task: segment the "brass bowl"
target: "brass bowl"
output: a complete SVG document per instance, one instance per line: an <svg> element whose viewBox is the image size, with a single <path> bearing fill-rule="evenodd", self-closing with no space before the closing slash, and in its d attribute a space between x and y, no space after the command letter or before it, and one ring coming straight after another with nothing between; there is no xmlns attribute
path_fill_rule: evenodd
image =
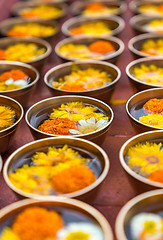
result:
<svg viewBox="0 0 163 240"><path fill-rule="evenodd" d="M81 101L84 103L92 105L97 107L103 111L109 118L108 124L104 127L100 129L90 133L77 135L69 135L69 137L82 138L93 141L94 142L99 144L100 145L102 144L105 138L111 124L113 120L113 112L111 108L106 104L99 100L97 100L93 98L82 96L70 95L68 96L62 96L49 98L41 101L35 104L29 108L26 114L25 118L28 125L32 134L36 140L37 139L57 136L59 135L55 135L42 132L39 130L37 128L43 120L45 120L46 115L47 115L51 112L54 107L64 103L75 101Z"/></svg>
<svg viewBox="0 0 163 240"><path fill-rule="evenodd" d="M157 65L155 66L163 68L163 57L152 57L150 58L144 58L138 59L134 61L133 61L127 65L126 69L126 73L135 92L143 91L144 90L154 88L162 88L163 86L155 84L147 83L144 82L138 79L133 75L133 71L134 67L138 67L142 65L140 64L145 64L146 66L150 66L152 64Z"/></svg>
<svg viewBox="0 0 163 240"><path fill-rule="evenodd" d="M131 219L136 215L140 213L147 212L152 212L154 213L159 211L160 209L162 212L163 208L163 191L161 188L160 190L156 190L147 192L137 196L126 203L120 211L117 217L115 227L116 234L117 240L126 240L131 239L131 232L129 231L129 227Z"/></svg>
<svg viewBox="0 0 163 240"><path fill-rule="evenodd" d="M145 191L152 190L158 188L163 188L163 183L152 181L142 176L135 172L127 165L126 161L127 153L129 149L130 148L138 144L138 143L153 142L157 143L157 144L161 142L163 143L163 130L161 131L152 131L140 134L133 137L126 141L123 145L120 150L119 155L120 162L123 168L127 174L127 178L128 177L131 184L138 193L141 193Z"/></svg>
<svg viewBox="0 0 163 240"><path fill-rule="evenodd" d="M79 61L84 61L87 59L77 59L73 57L64 57L61 52L60 54L59 48L65 44L69 43L76 44L83 44L88 45L92 43L97 40L104 40L110 42L116 50L116 51L110 54L106 55L102 58L99 60L104 60L112 63L116 62L117 58L121 55L124 50L124 43L119 39L115 37L109 36L111 37L102 37L98 38L88 37L76 37L74 38L70 37L60 41L56 46L55 48L55 52L64 62L67 61L74 61L81 60ZM88 58L87 60L89 60ZM90 60L92 60L91 58Z"/></svg>
<svg viewBox="0 0 163 240"><path fill-rule="evenodd" d="M37 38L23 38L13 37L15 38L9 37L7 37L5 38L0 39L0 47L1 49L5 49L11 45L13 45L19 43L33 43L39 46L40 47L45 48L45 53L44 53L37 58L36 60L32 61L25 62L36 68L39 70L42 66L47 58L48 58L52 51L52 49L50 45L47 41Z"/></svg>
<svg viewBox="0 0 163 240"><path fill-rule="evenodd" d="M89 141L82 139L77 138L61 137L42 139L37 141L31 142L21 147L11 154L5 163L3 172L5 181L10 188L21 196L31 198L36 198L42 200L44 200L47 196L54 200L58 196L81 199L88 202L93 201L102 183L106 177L108 173L110 165L108 157L104 150L97 145ZM43 151L45 152L48 148L52 146L57 147L57 146L62 147L65 145L67 145L73 149L78 151L83 156L92 160L91 164L91 168L95 173L97 178L96 181L87 187L75 192L64 194L58 194L52 193L48 195L44 195L31 193L28 193L18 188L13 185L9 178L9 174L17 169L21 167L25 164L29 164L29 158L36 152Z"/></svg>
<svg viewBox="0 0 163 240"><path fill-rule="evenodd" d="M155 16L156 17L152 16L138 15L135 16L130 19L130 24L132 28L136 31L136 33L140 34L143 33L158 33L158 32L153 30L153 31L149 29L146 27L151 21L156 20L163 20L163 17Z"/></svg>
<svg viewBox="0 0 163 240"><path fill-rule="evenodd" d="M28 9L32 8L31 9L40 5L45 4L41 1L31 1L27 2L19 2L15 4L14 5L11 10L12 15L17 16L24 18L26 18L21 16L21 11L25 9L26 8L30 8ZM55 18L49 19L43 19L46 21L58 20L62 18L66 15L67 11L67 5L61 2L46 2L46 6L47 5L57 7L62 10L62 11L61 15ZM41 19L43 18L39 18L37 19ZM30 19L32 19L31 17ZM34 19L36 19L35 17Z"/></svg>
<svg viewBox="0 0 163 240"><path fill-rule="evenodd" d="M55 28L56 30L56 32L50 36L40 37L39 38L43 39L49 42L51 42L58 33L59 31L59 27L57 23L58 22L52 21L48 21L48 22L45 20L30 19L24 18L18 18L14 17L16 18L10 18L5 20L1 22L0 27L0 32L2 36L8 37L8 31L14 27L16 25L22 25L26 23L35 23L40 24L45 26L49 26ZM29 36L29 37L33 37L34 36ZM29 38L28 37L24 37L27 38ZM17 37L19 37L18 35Z"/></svg>
<svg viewBox="0 0 163 240"><path fill-rule="evenodd" d="M148 54L144 53L140 51L141 49L142 44L147 40L151 39L152 40L163 39L163 34L159 33L145 33L147 34L142 34L134 37L129 41L128 46L129 50L134 54L132 55L136 58L145 57L154 57L154 56ZM159 56L155 56L156 57L157 57Z"/></svg>
<svg viewBox="0 0 163 240"><path fill-rule="evenodd" d="M141 112L141 109L145 103L149 100L153 98L163 98L163 88L154 88L146 90L145 90L138 93L134 95L127 101L126 105L126 109L127 113L132 125L136 132L140 133L142 132L154 130L163 130L163 128L156 127L148 125L143 123L138 120L139 117L144 115L146 115ZM140 116L137 112L136 114L136 110L139 110L140 112Z"/></svg>
<svg viewBox="0 0 163 240"><path fill-rule="evenodd" d="M30 97L34 88L36 85L39 79L39 74L37 70L31 66L27 64L19 62L9 61L0 61L0 74L5 73L3 72L9 71L13 69L18 69L22 71L30 77L30 83L26 86L19 89L12 90L8 91L0 91L0 94L3 95L13 98L20 103L24 107L28 104L28 100Z"/></svg>
<svg viewBox="0 0 163 240"><path fill-rule="evenodd" d="M91 60L82 62L84 61L75 62L76 65L81 69L93 68L101 70L111 74L112 80L112 82L108 83L107 86L98 88L93 90L81 91L83 92L60 90L62 89L54 88L52 85L52 81L55 80L55 81L71 73L73 63L70 62L59 65L51 69L45 74L44 79L45 84L47 85L51 92L54 96L61 95L72 95L70 94L81 95L91 97L107 102L110 100L115 88L115 86L119 80L121 75L119 68L114 65L110 63L99 61Z"/></svg>
<svg viewBox="0 0 163 240"><path fill-rule="evenodd" d="M2 162L2 158L0 154L0 171L1 173L3 163Z"/></svg>
<svg viewBox="0 0 163 240"><path fill-rule="evenodd" d="M106 33L105 35L99 34L98 37L103 36L116 35L118 34L124 29L125 25L124 20L121 18L117 16L106 17L102 17L90 18L82 16L77 17L71 18L65 22L62 26L62 32L67 36L77 37L78 36L90 36L91 38L91 35L86 34L74 35L69 31L74 28L79 27L83 24L88 23L93 23L99 21L105 22L104 23L108 26L111 31L110 33Z"/></svg>
<svg viewBox="0 0 163 240"><path fill-rule="evenodd" d="M162 0L140 0L142 1L136 0L134 0L130 2L129 7L131 11L135 14L142 14L146 16L163 16L163 14L160 14L156 13L156 15L153 11L153 13L142 13L140 9L139 8L140 6L145 5L150 5L148 4L152 5L150 4L154 5L158 5L162 4Z"/></svg>
<svg viewBox="0 0 163 240"><path fill-rule="evenodd" d="M0 154L1 154L5 153L8 149L8 148L11 138L14 134L19 124L22 119L24 111L23 110L22 106L15 100L6 96L0 95L0 105L3 105L8 106L15 110L17 117L17 119L15 123L9 127L4 129L0 131Z"/></svg>
<svg viewBox="0 0 163 240"><path fill-rule="evenodd" d="M73 3L70 7L70 9L73 15L82 15L82 11L92 2L93 3L95 2L103 4L109 8L110 7L116 7L118 8L117 13L116 15L120 15L126 11L126 7L127 7L125 2L120 1L108 0L110 1L106 0L90 0L88 1L77 1ZM99 16L103 15L103 13L99 12ZM94 16L90 15L91 18ZM108 13L107 16L109 15ZM109 14L112 15L114 14ZM85 16L84 14L83 16Z"/></svg>
<svg viewBox="0 0 163 240"><path fill-rule="evenodd" d="M104 236L104 240L113 240L113 234L110 226L108 222L102 214L97 210L93 207L87 204L77 200L71 199L62 198L58 198L54 200L47 198L47 199L41 201L41 200L26 199L11 204L0 210L0 226L1 224L0 230L2 233L3 228L11 225L12 221L15 216L26 208L31 207L42 207L60 212L63 217L66 224L70 222L82 222L80 221L90 222L100 227L102 231Z"/></svg>

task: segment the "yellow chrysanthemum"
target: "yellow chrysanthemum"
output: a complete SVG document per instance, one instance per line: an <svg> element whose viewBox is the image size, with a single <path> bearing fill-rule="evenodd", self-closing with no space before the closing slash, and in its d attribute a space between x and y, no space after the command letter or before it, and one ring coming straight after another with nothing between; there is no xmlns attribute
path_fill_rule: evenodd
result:
<svg viewBox="0 0 163 240"><path fill-rule="evenodd" d="M155 143L146 142L145 144L139 143L137 145L130 148L129 149L127 154L128 156L128 164L130 168L141 175L146 176L155 171L159 169L163 169L163 154L162 143L157 144Z"/></svg>
<svg viewBox="0 0 163 240"><path fill-rule="evenodd" d="M15 111L10 108L6 106L0 106L0 130L5 128L9 127L14 124L15 121L16 115Z"/></svg>
<svg viewBox="0 0 163 240"><path fill-rule="evenodd" d="M163 115L157 114L149 114L151 115L146 115L139 118L139 121L145 124L155 127L159 128L163 128Z"/></svg>
<svg viewBox="0 0 163 240"><path fill-rule="evenodd" d="M20 240L20 239L14 232L11 228L5 228L3 231L1 237L0 235L0 240Z"/></svg>

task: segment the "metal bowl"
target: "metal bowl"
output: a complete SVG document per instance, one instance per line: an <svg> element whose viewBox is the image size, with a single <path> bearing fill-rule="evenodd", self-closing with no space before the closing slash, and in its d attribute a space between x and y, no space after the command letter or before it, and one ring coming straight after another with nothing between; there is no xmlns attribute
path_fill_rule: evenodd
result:
<svg viewBox="0 0 163 240"><path fill-rule="evenodd" d="M57 23L58 22L52 21L48 21L48 22L44 20L29 19L25 18L10 18L1 22L0 27L0 32L2 36L8 36L8 31L16 25L22 25L26 23L35 23L40 24L46 26L50 26L56 29L56 32L50 36L40 37L38 38L41 38L49 42L51 42L58 33L59 31L59 27ZM17 37L19 37L18 35ZM31 35L30 37L32 37Z"/></svg>
<svg viewBox="0 0 163 240"><path fill-rule="evenodd" d="M110 7L116 7L118 8L117 13L116 15L120 15L126 11L127 6L125 2L120 1L108 0L110 1L106 0L91 0L87 1L77 1L73 3L70 7L71 11L73 15L82 15L82 11L91 3L94 3L95 2L103 4L109 8ZM101 12L99 10L99 16L101 16ZM89 17L93 17L92 15ZM114 14L109 14L112 15ZM107 15L108 17L108 14Z"/></svg>
<svg viewBox="0 0 163 240"><path fill-rule="evenodd" d="M59 52L59 48L65 44L69 43L76 44L83 44L88 45L97 40L104 40L109 42L113 45L116 50L116 51L110 54L106 55L102 58L99 60L103 60L114 63L117 59L122 53L123 52L125 47L124 48L124 43L119 39L115 37L111 37L111 36L109 37L101 38L103 37L98 38L88 37L78 37L74 38L70 37L60 41L56 46L55 48L55 52L64 62L67 61L77 61L78 59L72 57L65 57ZM85 59L82 59L84 60L79 59L81 61L85 61ZM91 58L90 60L92 60Z"/></svg>
<svg viewBox="0 0 163 240"><path fill-rule="evenodd" d="M113 236L111 228L108 222L102 214L97 210L91 206L87 204L77 200L72 199L60 198L55 199L57 200L52 200L48 198L42 201L40 200L27 199L16 202L11 204L0 210L0 232L2 232L3 228L11 225L16 215L26 208L31 207L42 207L60 212L60 213L63 217L66 224L70 222L79 222L83 221L86 222L90 222L100 227L102 230L104 236L104 240L113 240Z"/></svg>
<svg viewBox="0 0 163 240"><path fill-rule="evenodd" d="M111 74L112 80L107 86L103 87L93 90L81 91L83 92L61 90L53 87L52 84L53 79L54 81L58 80L66 75L70 74L72 70L72 65L74 64L70 62L59 65L49 70L44 77L44 81L45 83L49 88L51 92L54 96L59 95L72 95L70 94L81 95L91 97L107 102L110 100L115 88L115 86L119 80L121 75L119 68L114 65L110 63L99 61L92 60L90 61L84 61L75 62L75 63L80 69L95 68L96 70L99 69L100 71L104 71L110 74Z"/></svg>
<svg viewBox="0 0 163 240"><path fill-rule="evenodd" d="M125 23L123 19L117 16L105 17L87 18L89 17L79 16L81 17L77 17L71 18L65 22L62 26L62 32L67 36L77 37L78 36L90 36L90 37L92 36L88 34L84 34L74 35L69 31L74 28L79 27L83 24L86 23L93 23L98 21L102 21L103 22L111 29L111 33L106 33L105 36L107 36L112 35L116 35L120 33L124 28L125 27ZM100 37L100 35L100 34L97 36ZM104 36L105 35L101 35L102 36Z"/></svg>
<svg viewBox="0 0 163 240"><path fill-rule="evenodd" d="M130 2L129 7L131 11L135 14L142 14L148 16L159 16L157 15L162 16L163 16L163 14L158 15L160 14L156 13L157 14L151 13L142 13L140 9L139 8L140 6L145 5L150 5L148 4L152 5L150 4L155 5L159 5L163 3L163 1L161 0L140 0L142 1L136 0L134 0Z"/></svg>
<svg viewBox="0 0 163 240"><path fill-rule="evenodd" d="M163 128L156 127L152 126L142 123L138 120L138 117L145 115L141 113L141 109L145 103L149 100L153 98L159 98L157 99L163 98L163 88L151 88L153 89L145 90L134 95L127 101L126 106L126 110L129 118L133 127L134 127L135 131L139 133L142 132L154 130L163 130ZM140 115L136 113L136 110L139 110L140 114ZM140 116L136 116L136 114L138 115Z"/></svg>
<svg viewBox="0 0 163 240"><path fill-rule="evenodd" d="M2 158L0 154L0 171L1 173L3 163L2 162Z"/></svg>
<svg viewBox="0 0 163 240"><path fill-rule="evenodd" d="M148 66L152 64L156 65L158 67L162 67L163 69L163 57L153 57L151 58L144 58L138 59L134 61L133 61L127 65L126 69L126 73L135 92L143 91L144 90L154 88L163 88L163 86L154 84L146 83L138 79L133 75L133 71L134 67L138 67L142 64L146 64L144 65Z"/></svg>
<svg viewBox="0 0 163 240"><path fill-rule="evenodd" d="M31 66L27 64L19 62L9 61L0 61L0 74L5 73L3 72L9 71L13 69L18 69L22 71L30 77L30 83L26 86L22 88L8 91L0 91L0 94L3 95L13 98L20 103L24 107L27 105L28 101L29 98L31 94L39 79L39 74L37 70Z"/></svg>
<svg viewBox="0 0 163 240"><path fill-rule="evenodd" d="M45 4L41 1L30 1L28 2L19 2L15 4L14 5L11 10L12 15L21 17L21 11L25 9L26 8L31 8L31 9L40 5ZM46 6L47 5L57 7L62 10L62 14L58 17L50 19L43 19L46 21L58 20L62 18L66 15L67 11L67 5L63 4L65 3L55 2L56 3L52 2L46 2ZM24 18L23 16L22 18ZM30 19L32 19L31 17ZM35 17L34 19L36 19ZM38 19L40 19L39 17Z"/></svg>
<svg viewBox="0 0 163 240"><path fill-rule="evenodd" d="M50 196L52 200L59 196L73 198L75 198L89 202L93 201L102 183L106 177L108 173L110 164L107 154L97 145L89 141L83 139L64 137L49 138L36 141L29 143L21 147L11 154L5 163L3 172L5 181L11 189L20 195L26 197L31 198L35 198L45 200L45 198ZM14 172L18 168L22 167L25 164L29 164L29 158L35 153L39 151L46 151L50 146L58 147L56 146L63 147L65 144L72 148L72 149L77 150L84 156L90 157L92 160L91 167L96 175L97 177L96 181L87 187L75 192L64 194L57 194L53 193L50 195L45 195L30 193L28 193L18 188L13 185L9 178L9 173ZM27 157L28 154L28 159Z"/></svg>
<svg viewBox="0 0 163 240"><path fill-rule="evenodd" d="M132 218L136 215L140 213L146 212L150 212L154 213L159 211L160 209L162 212L163 208L163 190L159 189L161 190L156 190L144 193L144 194L139 195L128 202L125 205L120 211L116 220L115 228L117 240L126 240L131 239L131 237L129 229L130 222Z"/></svg>
<svg viewBox="0 0 163 240"><path fill-rule="evenodd" d="M13 45L19 43L33 43L39 46L40 47L45 48L45 53L44 53L37 58L37 59L33 61L25 62L36 68L39 70L42 66L47 58L48 58L52 51L52 49L50 45L47 41L41 39L35 38L21 38L13 37L15 38L9 37L4 38L0 39L0 47L1 49L5 49L11 45Z"/></svg>
<svg viewBox="0 0 163 240"><path fill-rule="evenodd" d="M105 138L111 124L113 120L113 112L109 106L101 101L93 98L82 96L70 95L68 96L64 96L54 97L40 101L29 108L26 114L25 118L31 132L35 139L37 139L49 137L56 137L57 135L50 134L39 131L37 128L40 124L45 118L45 113L48 114L51 112L52 108L61 104L64 103L75 101L81 101L84 103L92 105L97 107L103 111L109 118L108 124L104 127L100 129L90 133L77 135L69 135L70 139L72 137L83 138L97 143L100 145L102 144Z"/></svg>
<svg viewBox="0 0 163 240"><path fill-rule="evenodd" d="M163 17L155 16L156 17L152 16L139 15L132 17L130 20L130 24L132 28L136 31L136 33L140 34L143 33L158 33L158 32L147 29L147 27L146 27L151 21L156 20L163 20Z"/></svg>
<svg viewBox="0 0 163 240"><path fill-rule="evenodd" d="M15 100L6 96L0 95L0 105L3 105L8 106L15 110L17 117L17 119L15 123L9 127L4 129L0 131L0 154L6 153L5 152L9 149L8 148L11 138L15 132L19 124L22 119L24 111L23 110L22 106Z"/></svg>
<svg viewBox="0 0 163 240"><path fill-rule="evenodd" d="M147 34L142 34L134 37L129 41L128 46L129 50L134 54L132 55L136 58L145 57L151 57L151 55L147 54L144 53L140 51L141 49L142 44L147 40L152 39L152 40L163 39L163 34L155 33L145 33ZM157 55L156 57L158 57Z"/></svg>

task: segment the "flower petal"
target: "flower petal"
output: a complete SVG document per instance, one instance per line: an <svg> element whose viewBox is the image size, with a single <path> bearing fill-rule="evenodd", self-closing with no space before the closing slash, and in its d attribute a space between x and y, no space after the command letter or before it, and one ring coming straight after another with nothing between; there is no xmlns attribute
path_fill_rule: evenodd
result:
<svg viewBox="0 0 163 240"><path fill-rule="evenodd" d="M80 126L84 126L88 125L86 121L84 120L80 120L79 122Z"/></svg>
<svg viewBox="0 0 163 240"><path fill-rule="evenodd" d="M107 125L108 121L103 119L102 119L100 120L96 123L96 126L99 128L101 128Z"/></svg>
<svg viewBox="0 0 163 240"><path fill-rule="evenodd" d="M96 118L92 117L91 118L86 120L88 124L95 125L95 119Z"/></svg>
<svg viewBox="0 0 163 240"><path fill-rule="evenodd" d="M72 134L79 134L81 133L77 130L73 129L69 129L69 132Z"/></svg>

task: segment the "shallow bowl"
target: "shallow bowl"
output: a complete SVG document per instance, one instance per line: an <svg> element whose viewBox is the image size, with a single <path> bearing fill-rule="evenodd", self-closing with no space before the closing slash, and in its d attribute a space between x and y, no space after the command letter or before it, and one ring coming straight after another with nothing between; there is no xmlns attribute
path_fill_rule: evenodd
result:
<svg viewBox="0 0 163 240"><path fill-rule="evenodd" d="M98 38L88 37L78 37L74 38L70 37L60 41L56 46L55 48L55 52L64 62L67 61L74 61L81 60L79 61L84 61L87 59L77 59L73 57L65 57L59 52L59 48L65 44L69 43L76 44L83 44L88 45L92 43L97 40L103 40L107 41L113 45L116 50L116 51L110 54L106 55L99 60L103 60L114 63L115 61L116 63L117 58L121 55L124 50L124 43L119 39L115 37L111 37L111 36L109 37L101 38L103 37ZM91 58L90 60L92 60Z"/></svg>
<svg viewBox="0 0 163 240"><path fill-rule="evenodd" d="M124 28L125 24L123 19L117 16L105 17L87 18L89 17L79 16L81 17L77 17L71 18L65 22L62 26L62 32L67 36L77 37L78 36L90 36L90 37L92 36L87 34L73 35L70 30L74 28L79 27L83 24L88 23L93 23L99 21L105 22L104 23L108 26L111 31L110 33L105 34L105 36L114 35L116 35L120 33ZM100 37L100 33L98 36ZM104 34L103 35L104 37Z"/></svg>
<svg viewBox="0 0 163 240"><path fill-rule="evenodd" d="M64 137L57 137L55 138L49 138L31 142L21 147L11 154L5 163L3 172L5 181L11 189L20 195L24 197L42 199L42 200L49 196L54 199L58 196L73 198L75 198L89 202L93 201L102 183L106 177L108 173L110 164L107 154L97 145L89 141L83 139ZM70 193L61 194L57 194L54 192L50 194L45 195L30 193L28 193L14 186L10 180L9 175L10 173L15 171L16 169L21 167L25 164L29 164L29 159L34 153L42 151L46 152L48 148L53 146L56 147L62 147L66 145L74 150L78 151L83 158L89 158L91 162L87 166L92 169L96 176L97 177L94 183L78 191Z"/></svg>
<svg viewBox="0 0 163 240"><path fill-rule="evenodd" d="M30 8L28 9L32 8L31 9L40 5L45 4L41 1L37 1L39 2L34 1L30 1L28 2L19 2L15 4L14 5L11 10L12 15L21 17L21 13L21 11L25 9L26 8ZM62 18L66 15L67 11L67 5L63 3L59 2L47 2L46 5L57 7L62 10L62 14L59 16L54 18L48 19L43 19L46 21L58 20ZM22 18L26 18L24 17L22 17ZM40 19L42 18L37 18ZM31 17L30 19L32 19ZM35 17L34 19L36 19Z"/></svg>
<svg viewBox="0 0 163 240"><path fill-rule="evenodd" d="M97 210L91 206L87 204L77 200L71 199L62 198L58 198L54 200L52 200L48 198L49 199L41 200L37 200L27 199L16 202L11 204L0 210L0 232L2 232L3 228L6 227L11 226L13 220L20 212L29 207L41 207L59 212L63 218L66 225L71 222L75 223L80 222L88 222L96 225L100 227L102 231L104 236L104 240L113 240L113 236L111 228L109 224L103 215Z"/></svg>
<svg viewBox="0 0 163 240"><path fill-rule="evenodd" d="M138 15L133 17L130 20L130 24L132 28L136 31L136 33L140 34L143 33L159 33L155 31L153 31L147 28L147 26L151 21L156 20L163 20L163 15L162 17L156 16L155 17L153 16ZM163 31L162 32L163 34Z"/></svg>
<svg viewBox="0 0 163 240"><path fill-rule="evenodd" d="M39 79L39 74L37 70L31 66L27 64L19 62L9 61L0 61L0 74L5 73L3 72L9 71L14 69L18 69L22 71L27 75L30 77L30 83L26 86L22 88L14 90L6 91L0 91L0 94L3 95L13 98L20 103L24 107L28 104L28 100L30 97L32 93L32 92L36 85Z"/></svg>
<svg viewBox="0 0 163 240"><path fill-rule="evenodd" d="M49 70L46 74L44 78L45 83L49 88L51 92L54 96L59 95L71 95L72 93L76 95L81 95L91 97L107 102L110 100L113 93L116 85L120 78L121 74L120 70L114 65L110 63L92 60L88 61L84 61L75 62L76 65L81 69L93 68L97 70L98 69L102 71L104 71L110 74L111 74L112 80L107 86L92 90L82 91L83 92L61 90L52 86L52 81L54 80L58 80L66 75L70 74L72 70L73 63L70 62L59 65Z"/></svg>
<svg viewBox="0 0 163 240"><path fill-rule="evenodd" d="M39 56L36 60L32 61L25 62L27 63L34 67L36 67L39 71L43 65L46 59L48 58L52 51L52 49L50 45L47 41L41 39L35 38L23 38L13 37L15 38L9 37L4 38L0 39L0 47L1 49L5 49L11 45L13 45L19 43L33 43L40 47L45 48L45 52Z"/></svg>
<svg viewBox="0 0 163 240"><path fill-rule="evenodd" d="M15 110L17 117L17 119L15 123L9 127L4 129L0 131L0 154L1 154L5 153L8 149L11 138L14 134L17 129L17 128L19 124L22 119L24 111L23 110L22 106L15 100L11 98L6 96L0 95L0 105L4 105L10 107Z"/></svg>
<svg viewBox="0 0 163 240"><path fill-rule="evenodd" d="M142 63L143 64L146 64L144 65L149 66L153 64L158 67L159 67L163 68L163 57L154 57L150 58L144 58L138 59L134 61L133 61L127 65L126 69L126 73L135 92L143 91L144 90L154 88L163 88L163 84L162 87L160 84L160 86L156 84L146 83L138 79L133 75L133 71L134 67L140 67Z"/></svg>
<svg viewBox="0 0 163 240"><path fill-rule="evenodd" d="M56 135L45 133L37 129L41 122L46 119L46 115L47 117L51 112L53 108L58 106L61 104L69 102L77 101L81 102L95 106L104 112L109 118L108 124L100 129L90 133L77 135L69 135L69 137L74 137L87 139L97 143L101 145L103 142L105 138L113 119L113 112L109 106L101 101L93 98L82 96L71 95L67 96L64 96L54 97L40 101L29 108L26 114L26 121L29 127L34 138L38 139L42 138L58 136L59 135Z"/></svg>
<svg viewBox="0 0 163 240"><path fill-rule="evenodd" d="M110 7L116 7L118 8L117 11L116 15L120 15L126 11L126 3L121 1L116 1L108 0L110 1L105 0L99 1L101 0L91 0L87 1L77 1L73 3L70 7L71 11L73 15L82 15L82 11L91 3L94 3L95 2L103 4L109 8ZM100 10L99 12L99 16L101 16ZM93 17L91 14L90 17ZM107 16L109 15L108 13ZM114 14L109 14L112 15ZM84 14L83 16L85 16Z"/></svg>
<svg viewBox="0 0 163 240"><path fill-rule="evenodd" d="M155 33L145 33L147 34L142 34L134 37L129 41L128 46L129 50L134 54L132 55L136 58L145 57L154 57L154 56L144 53L140 51L143 43L147 40L155 40L162 39L163 41L163 34ZM159 57L157 56L159 55L155 56L155 57Z"/></svg>
<svg viewBox="0 0 163 240"><path fill-rule="evenodd" d="M0 27L0 32L2 36L8 37L8 31L14 27L16 25L22 25L26 23L35 23L40 24L44 26L52 27L56 29L56 32L50 36L40 37L39 38L43 39L49 42L51 42L55 37L59 31L59 27L57 23L58 22L52 21L48 21L48 22L44 20L29 19L17 18L10 18L1 22ZM28 36L31 37L33 36ZM24 37L27 38L29 37ZM17 37L19 37L18 35Z"/></svg>
<svg viewBox="0 0 163 240"><path fill-rule="evenodd" d="M163 130L163 128L156 127L152 126L142 123L138 120L140 116L144 116L145 114L142 109L143 105L149 100L153 98L163 99L163 88L153 88L151 89L142 91L134 95L127 101L126 105L126 109L127 113L132 125L136 132L140 133L141 132L149 131L154 130Z"/></svg>
<svg viewBox="0 0 163 240"><path fill-rule="evenodd" d="M161 16L162 15L163 17L163 14L153 13L155 12L150 13L152 12L148 13L143 13L139 8L140 6L145 5L150 5L148 4L152 5L150 4L155 5L159 5L161 4L162 6L162 0L140 0L142 1L136 0L134 0L130 2L129 7L131 11L135 14L142 14L146 16L159 16L157 15Z"/></svg>
<svg viewBox="0 0 163 240"><path fill-rule="evenodd" d="M153 190L155 191L150 191L140 195L132 199L124 205L124 206L120 211L116 220L115 230L116 232L117 240L126 240L130 239L132 240L134 238L131 238L131 234L130 227L129 229L131 219L136 215L140 213L149 212L155 213L162 212L163 210L163 190Z"/></svg>

